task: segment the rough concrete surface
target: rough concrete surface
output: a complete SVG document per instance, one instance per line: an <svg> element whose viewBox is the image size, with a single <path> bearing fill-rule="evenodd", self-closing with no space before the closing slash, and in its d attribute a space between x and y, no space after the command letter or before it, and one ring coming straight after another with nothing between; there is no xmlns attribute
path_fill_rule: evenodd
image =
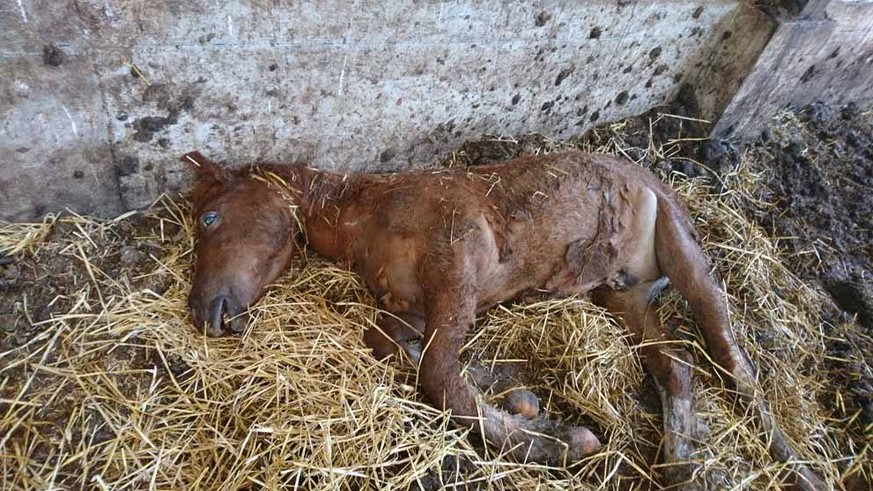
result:
<svg viewBox="0 0 873 491"><path fill-rule="evenodd" d="M517 2L501 1L349 2L94 0L6 0L0 4L0 153L4 157L0 179L0 219L25 219L69 207L75 211L107 215L147 205L162 192L174 192L186 187L189 177L177 160L180 154L195 148L231 166L258 160L305 160L318 167L336 169L392 169L424 165L462 141L486 133L519 134L537 131L559 138L575 134L595 124L640 113L672 96L691 63L713 58L713 42L731 46L736 37L723 39L743 5L735 1L673 1Z"/></svg>
<svg viewBox="0 0 873 491"><path fill-rule="evenodd" d="M713 134L720 137L754 137L768 125L773 114L787 106L801 108L818 101L824 107L839 108L851 102L862 103L873 100L873 0L810 0L800 12L786 17L775 32L714 128Z"/></svg>

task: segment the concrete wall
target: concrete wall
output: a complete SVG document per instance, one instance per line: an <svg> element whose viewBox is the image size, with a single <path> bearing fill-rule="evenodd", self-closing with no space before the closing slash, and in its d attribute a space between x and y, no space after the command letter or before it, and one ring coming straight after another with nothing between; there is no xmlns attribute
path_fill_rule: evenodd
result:
<svg viewBox="0 0 873 491"><path fill-rule="evenodd" d="M683 0L639 1L622 0L527 2L508 1L323 1L310 3L276 0L0 0L0 219L21 220L64 209L107 216L147 205L162 193L183 190L190 179L177 157L193 148L233 166L260 160L304 160L319 168L385 170L426 165L466 140L488 133L509 135L540 132L559 139L576 135L596 124L636 115L672 98L680 85L691 86L701 115L716 120L729 103L734 115L744 114L749 103L734 104L737 91L758 105L750 71L762 72L780 54L758 60L776 26L774 11L798 15L805 1L760 2ZM873 26L872 15L851 21L854 29ZM808 89L814 89L823 72L815 68ZM816 61L837 48L829 45L815 54ZM846 4L840 15L852 16L848 2L816 2ZM853 97L865 97L866 89L857 89ZM855 38L869 42L869 33Z"/></svg>
<svg viewBox="0 0 873 491"><path fill-rule="evenodd" d="M319 167L335 169L395 169L428 163L464 140L486 133L517 134L537 131L559 138L575 135L592 125L640 113L672 96L689 63L709 51L740 5L732 1L589 2L437 1L411 2L349 2L114 0L4 0L0 5L0 151L0 219L27 219L68 206L75 211L108 215L148 204L162 192L185 188L189 176L176 160L180 154L195 148L232 166L256 160L306 160Z"/></svg>
<svg viewBox="0 0 873 491"><path fill-rule="evenodd" d="M802 11L783 17L778 28L714 128L713 133L720 137L755 137L766 126L768 119L780 109L788 106L801 107L818 101L833 108L852 102L863 104L873 102L873 0L810 0Z"/></svg>

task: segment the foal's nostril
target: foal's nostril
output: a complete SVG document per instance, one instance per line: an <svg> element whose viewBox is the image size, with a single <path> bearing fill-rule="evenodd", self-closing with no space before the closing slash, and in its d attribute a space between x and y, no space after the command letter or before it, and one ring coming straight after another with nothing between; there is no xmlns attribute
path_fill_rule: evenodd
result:
<svg viewBox="0 0 873 491"><path fill-rule="evenodd" d="M228 299L224 296L219 296L212 301L207 312L208 319L207 334L211 336L221 336L224 332L224 317L228 304Z"/></svg>
<svg viewBox="0 0 873 491"><path fill-rule="evenodd" d="M245 312L245 308L240 305L235 298L229 297L226 304L226 326L229 327L230 331L234 333L241 333L245 330L247 318L247 314Z"/></svg>
<svg viewBox="0 0 873 491"><path fill-rule="evenodd" d="M217 337L229 333L240 333L244 331L246 326L248 317L245 308L233 296L219 295L206 302L206 307L202 308L200 302L193 299L189 301L189 306L195 324L201 332L205 325L206 334L211 337Z"/></svg>

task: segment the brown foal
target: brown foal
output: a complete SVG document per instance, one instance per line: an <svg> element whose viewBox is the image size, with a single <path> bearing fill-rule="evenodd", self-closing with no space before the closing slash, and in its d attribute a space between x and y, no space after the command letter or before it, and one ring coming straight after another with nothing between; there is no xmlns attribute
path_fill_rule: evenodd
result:
<svg viewBox="0 0 873 491"><path fill-rule="evenodd" d="M485 402L475 384L464 378L458 353L478 313L532 290L547 291L557 296L589 293L593 301L609 310L632 334L648 371L654 376L663 403L664 447L665 480L691 490L707 485L692 478L693 436L697 423L692 404L692 360L657 319L652 301L668 279L689 303L720 373L760 418L773 458L787 462L798 458L757 390L754 369L733 335L723 294L697 241L688 214L672 190L639 166L618 157L577 152L522 157L502 164L457 169L386 174L337 174L295 165L276 165L236 172L222 170L195 151L183 157L200 175L192 196L194 217L198 225L195 271L189 303L194 323L212 337L245 329L244 311L262 295L264 288L289 266L294 250L302 242L324 256L338 260L361 275L390 316L383 316L379 327L365 332L365 340L380 360L403 349L418 363L423 392L436 406L450 410L454 420L482 432L489 441L510 448L514 459L554 464L569 463L599 450L601 444L589 429L560 424L539 414L537 397L519 389L498 408ZM824 489L824 483L804 465L795 464L794 485L801 489ZM471 378L488 379L487 369L473 368Z"/></svg>

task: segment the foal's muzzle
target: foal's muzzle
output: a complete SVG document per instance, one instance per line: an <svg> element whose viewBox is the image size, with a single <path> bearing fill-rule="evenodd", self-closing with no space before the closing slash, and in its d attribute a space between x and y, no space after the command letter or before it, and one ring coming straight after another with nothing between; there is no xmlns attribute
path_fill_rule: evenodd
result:
<svg viewBox="0 0 873 491"><path fill-rule="evenodd" d="M207 336L216 337L229 333L241 333L245 329L247 317L244 307L232 297L224 295L215 297L203 307L197 302L192 301L190 305L192 316L197 326L201 329L205 326Z"/></svg>

